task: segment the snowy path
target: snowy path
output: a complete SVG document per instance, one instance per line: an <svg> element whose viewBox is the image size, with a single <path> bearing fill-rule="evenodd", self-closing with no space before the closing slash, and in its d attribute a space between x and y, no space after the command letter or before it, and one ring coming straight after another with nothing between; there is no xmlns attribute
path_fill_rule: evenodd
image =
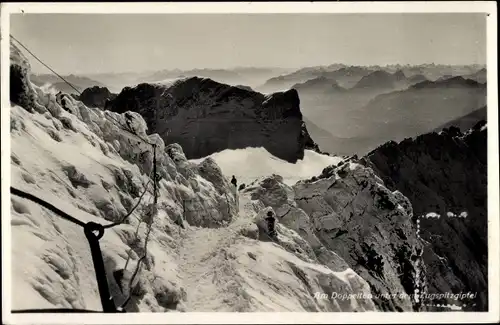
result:
<svg viewBox="0 0 500 325"><path fill-rule="evenodd" d="M250 223L254 214L251 208L251 204L246 197L240 195L240 213L228 227L218 228L206 228L190 227L181 235L179 257L179 272L182 278L184 288L187 292L186 311L237 311L249 304L240 297L240 291L234 266L233 256L225 249L236 242L240 229Z"/></svg>

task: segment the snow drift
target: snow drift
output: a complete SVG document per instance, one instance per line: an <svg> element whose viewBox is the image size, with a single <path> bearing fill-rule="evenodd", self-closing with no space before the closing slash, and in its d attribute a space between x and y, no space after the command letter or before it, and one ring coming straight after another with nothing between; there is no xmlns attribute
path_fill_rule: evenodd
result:
<svg viewBox="0 0 500 325"><path fill-rule="evenodd" d="M341 162L342 158L325 155L309 150L305 150L304 154L304 158L293 163L275 157L264 148L245 148L247 149L225 150L208 156L213 159L221 169L222 173L228 177L235 176L240 184L248 184L256 179L274 174L278 174L283 178L285 183L289 185L293 185L300 180L307 179L320 174L325 167ZM202 162L204 158L190 161L197 163Z"/></svg>

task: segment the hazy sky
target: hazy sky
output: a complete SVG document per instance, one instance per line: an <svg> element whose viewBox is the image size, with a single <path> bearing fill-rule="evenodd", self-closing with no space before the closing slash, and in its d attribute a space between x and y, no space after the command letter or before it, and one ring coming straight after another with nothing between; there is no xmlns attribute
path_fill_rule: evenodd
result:
<svg viewBox="0 0 500 325"><path fill-rule="evenodd" d="M222 68L239 66L300 68L306 66L340 63L364 65L402 63L414 64L425 63L462 64L486 64L486 19L484 14L430 14L219 14L215 15L201 14L39 14L11 15L11 33L59 73L82 73L140 71L165 69ZM30 58L35 72L46 74L47 70Z"/></svg>

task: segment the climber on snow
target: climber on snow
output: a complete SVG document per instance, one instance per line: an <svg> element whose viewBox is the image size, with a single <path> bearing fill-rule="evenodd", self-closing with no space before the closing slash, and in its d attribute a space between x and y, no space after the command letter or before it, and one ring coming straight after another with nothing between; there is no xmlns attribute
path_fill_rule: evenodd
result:
<svg viewBox="0 0 500 325"><path fill-rule="evenodd" d="M275 219L273 211L268 211L267 213L267 217L264 219L267 221L268 227L268 232L271 237L275 237L276 236L275 225Z"/></svg>
<svg viewBox="0 0 500 325"><path fill-rule="evenodd" d="M237 181L234 175L233 174L231 181L231 182L236 189L237 187Z"/></svg>

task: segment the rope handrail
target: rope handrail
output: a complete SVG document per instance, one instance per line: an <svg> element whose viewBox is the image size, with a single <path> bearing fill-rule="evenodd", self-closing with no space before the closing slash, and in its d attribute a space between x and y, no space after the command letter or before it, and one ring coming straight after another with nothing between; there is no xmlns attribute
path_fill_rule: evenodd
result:
<svg viewBox="0 0 500 325"><path fill-rule="evenodd" d="M135 132L127 129L119 122L112 118L118 125L117 127L126 132L133 135L145 143L153 147L153 176L151 179L151 174L143 192L140 196L138 201L130 211L118 221L106 225L102 225L94 222L84 222L73 217L50 203L43 200L29 193L22 191L11 186L11 194L27 199L53 212L57 215L64 219L82 227L90 246L92 258L102 306L104 312L117 312L122 311L122 307L126 305L130 298L118 309L116 307L110 294L102 254L99 243L99 239L104 235L104 231L111 228L124 223L127 218L134 212L139 205L148 189L148 186L153 179L154 189L154 203L157 204L157 199L158 195L157 186L158 179L156 171L156 165L157 161L156 156L156 144L144 139ZM72 84L40 59L21 42L10 33L10 38L15 41L39 62L81 95L81 92ZM46 312L65 312L69 309L28 309L24 310L14 310L13 313ZM137 275L142 261L147 255L147 245L152 224L151 221L146 239L144 256L139 261L130 284ZM71 310L77 312L81 310ZM86 312L94 312L92 311L83 311Z"/></svg>
<svg viewBox="0 0 500 325"><path fill-rule="evenodd" d="M127 298L126 303L117 309L110 294L101 250L100 249L99 240L104 234L104 230L122 224L133 212L138 206L147 190L147 186L152 181L150 180L146 185L144 190L136 205L119 222L103 225L93 222L84 222L73 217L50 203L39 198L29 193L22 191L11 186L11 194L27 199L53 212L64 219L82 227L90 245L92 258L94 264L99 291L104 312L118 312L122 311L125 304L130 300L130 296ZM152 224L152 222L149 227L145 245L145 255L138 261L136 269L130 283L131 285L137 275L142 261L147 255L147 245ZM63 309L28 309L26 310L14 310L11 312L24 313L49 312L53 311L58 312L64 312Z"/></svg>
<svg viewBox="0 0 500 325"><path fill-rule="evenodd" d="M29 193L22 191L11 186L11 194L30 200L53 212L57 215L64 219L82 227L90 247L100 298L104 313L114 312L122 312L130 300L132 295L132 285L139 272L143 260L147 258L148 253L147 248L154 219L150 218L148 224L148 229L144 245L144 254L138 261L134 272L129 283L129 296L121 306L117 308L109 291L105 267L99 241L103 236L106 229L109 229L124 223L132 214L139 205L148 189L149 184L153 181L154 193L153 191L155 209L152 213L157 213L158 193L158 186L157 161L156 150L158 145L143 138L134 130L129 130L130 124L127 129L117 120L111 115L107 114L108 120L114 121L116 127L139 139L144 143L153 147L153 169L145 188L138 201L125 216L118 221L103 225L93 222L86 223L71 216L67 213L47 202ZM75 90L80 95L82 94L76 87L41 60L20 41L11 34L10 38L15 41L39 62ZM35 309L13 310L12 313L32 313L63 312L100 312L80 309L53 308L51 309ZM157 126L158 120L159 101L157 100L157 106L155 112L155 120ZM140 220L139 225L141 224L142 220ZM164 91L161 96L166 92Z"/></svg>
<svg viewBox="0 0 500 325"><path fill-rule="evenodd" d="M148 190L148 186L151 182L151 178L146 184L143 192L140 196L137 202L127 214L120 219L120 221L119 221L105 225L103 228L106 229L123 224L127 219L127 218L131 216L132 214L136 209L139 205L143 198L145 194Z"/></svg>
<svg viewBox="0 0 500 325"><path fill-rule="evenodd" d="M22 191L11 186L10 188L11 194L13 194L31 201L38 204L55 213L64 219L85 228L85 223L73 217L51 204L29 193Z"/></svg>
<svg viewBox="0 0 500 325"><path fill-rule="evenodd" d="M73 217L49 203L33 195L17 189L11 186L10 189L12 194L16 195L34 202L44 207L64 219L81 226L84 230L85 235L89 243L97 281L103 312L108 313L117 311L112 298L110 294L101 250L100 249L99 240L104 234L104 227L98 223L90 222L85 223Z"/></svg>
<svg viewBox="0 0 500 325"><path fill-rule="evenodd" d="M46 64L33 53L21 42L11 34L10 33L10 38L12 38L14 40L30 54L39 62L60 78L72 88L80 95L82 94L77 88L63 77L60 75Z"/></svg>

